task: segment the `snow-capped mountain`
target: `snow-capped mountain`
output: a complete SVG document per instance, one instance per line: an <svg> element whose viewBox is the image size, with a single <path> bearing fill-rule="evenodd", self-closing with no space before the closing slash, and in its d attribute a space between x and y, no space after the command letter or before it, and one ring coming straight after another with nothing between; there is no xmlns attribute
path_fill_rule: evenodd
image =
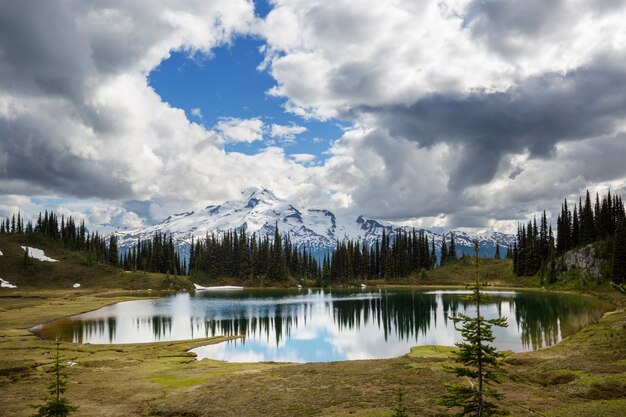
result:
<svg viewBox="0 0 626 417"><path fill-rule="evenodd" d="M192 238L201 238L208 234L232 230L245 230L248 234L267 235L272 239L277 225L282 236L289 233L292 242L300 247L306 247L309 251L319 254L332 250L336 246L336 242L349 239L364 242L371 245L381 238L384 229L392 239L399 227L360 216L356 217L338 216L325 209L300 209L286 201L277 197L272 191L264 188L253 188L242 192L242 200L225 202L216 206L212 205L196 212L185 212L172 215L159 224L135 230L117 232L118 246L123 249L130 247L139 240L150 239L155 232L166 233L172 237L179 248L186 253ZM454 230L457 252L473 253L473 239L479 239L482 256L493 255L497 241L503 248L502 256L506 253L505 248L511 246L514 241L514 236L496 232L473 234ZM440 248L443 234L449 242L450 232L439 234L424 230L430 241L435 240L436 249ZM411 231L412 227L402 226L404 230Z"/></svg>

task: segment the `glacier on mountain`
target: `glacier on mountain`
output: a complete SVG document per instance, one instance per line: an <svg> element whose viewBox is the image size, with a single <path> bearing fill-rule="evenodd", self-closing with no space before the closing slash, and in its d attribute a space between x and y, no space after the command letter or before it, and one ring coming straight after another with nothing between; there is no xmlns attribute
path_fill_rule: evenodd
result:
<svg viewBox="0 0 626 417"><path fill-rule="evenodd" d="M149 239L157 232L169 234L181 251L186 252L192 240L204 237L208 234L234 230L245 230L247 234L273 238L276 226L283 236L289 234L292 243L301 248L306 247L308 251L318 254L330 251L335 247L337 242L350 239L372 245L381 238L384 229L392 240L398 228L410 231L414 228L406 226L397 226L364 217L338 216L326 209L309 209L297 208L287 201L278 197L268 188L254 188L243 191L241 200L225 202L219 205L210 205L199 211L185 212L172 215L159 224L139 229L117 232L118 246L123 250L129 248L139 240ZM502 256L515 240L515 236L496 232L471 233L460 231L453 231L458 252L472 253L473 249L473 239L479 239L482 256L491 256L495 251L496 241L503 247ZM443 236L449 241L451 231L441 234L423 230L431 242L434 238L436 250L439 250Z"/></svg>

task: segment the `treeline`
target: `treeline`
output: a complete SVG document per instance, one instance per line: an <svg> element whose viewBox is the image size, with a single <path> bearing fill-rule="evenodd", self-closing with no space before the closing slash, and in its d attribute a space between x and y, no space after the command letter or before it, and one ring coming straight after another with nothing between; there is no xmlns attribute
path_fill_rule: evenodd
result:
<svg viewBox="0 0 626 417"><path fill-rule="evenodd" d="M189 275L213 279L224 277L234 277L243 279L263 277L275 281L283 281L290 277L298 279L314 279L330 284L343 284L355 280L399 278L434 268L437 264L437 259L434 240L429 240L422 230L409 232L399 229L393 239L384 231L381 239L371 246L363 242L351 241L337 241L336 248L330 253L325 254L320 262L304 247L299 248L292 243L289 234L282 236L276 226L273 238L254 234L250 236L243 230L208 235L201 239L193 240L190 249L188 269ZM447 263L457 259L456 246L452 235L449 244L444 238L441 244L441 263Z"/></svg>
<svg viewBox="0 0 626 417"><path fill-rule="evenodd" d="M568 251L575 248L598 242L604 242L605 251L605 257L610 264L609 270L613 281L617 283L626 282L626 216L621 196L611 196L610 190L604 197L596 193L595 204L591 201L590 194L587 190L585 201L579 199L578 204L573 204L573 211L569 207L566 199L563 203L556 222L557 232L556 240L553 235L551 226L548 225L545 212L543 214L538 228L536 219L518 227L517 241L513 249L513 264L514 272L520 276L531 276L541 272L542 279L547 272L549 282L555 282L557 277L557 259Z"/></svg>
<svg viewBox="0 0 626 417"><path fill-rule="evenodd" d="M58 243L68 250L85 252L90 261L107 264L127 270L138 270L177 275L191 275L195 277L211 279L223 278L256 279L262 277L271 281L284 281L290 278L318 280L328 284L341 284L356 280L404 278L457 260L457 253L454 234L450 234L448 242L444 236L439 247L440 255L438 260L434 239L429 239L423 231L397 229L392 238L384 229L381 238L371 245L358 241L338 241L335 249L319 260L305 247L299 247L292 243L289 235L282 236L276 226L273 238L256 234L248 235L245 230L233 230L192 240L188 258L181 255L171 236L157 232L151 239L139 240L129 249L120 252L114 232L107 237L87 231L83 220L78 224L70 217L59 216L47 211L40 215L35 225L28 221L24 226L24 220L20 213L0 222L0 233L17 233L27 235L32 241L39 236Z"/></svg>
<svg viewBox="0 0 626 417"><path fill-rule="evenodd" d="M322 275L325 280L334 283L340 283L356 279L360 280L382 278L400 278L434 268L437 263L434 240L430 242L422 230L409 232L398 229L392 242L384 228L382 238L370 247L364 242L360 243L354 241L338 242L330 257L325 255L322 266ZM457 257L453 235L449 247L443 238L441 251L442 255L441 263L450 262Z"/></svg>
<svg viewBox="0 0 626 417"><path fill-rule="evenodd" d="M599 241L613 238L619 221L624 219L624 206L620 196L611 196L610 192L601 198L597 193L593 207L588 190L584 204L580 198L577 206L575 203L571 212L565 199L561 211L557 219L557 233L558 237L556 250L559 256L571 249Z"/></svg>
<svg viewBox="0 0 626 417"><path fill-rule="evenodd" d="M516 275L521 276L531 276L541 272L542 277L545 275L548 263L552 267L549 272L550 276L549 278L550 282L556 281L555 258L555 241L551 225L548 224L545 211L544 210L538 227L536 219L529 221L527 225L518 225L517 238L512 250L513 268Z"/></svg>
<svg viewBox="0 0 626 417"><path fill-rule="evenodd" d="M64 215L59 216L55 213L46 211L39 214L35 225L29 220L24 225L24 219L20 212L0 222L0 234L17 234L25 236L28 241L35 242L42 238L60 245L64 248L73 251L80 251L86 253L89 261L114 265L118 265L118 255L115 237L113 233L108 239L97 232L91 233L87 230L83 220L77 225L75 220L70 216L66 219Z"/></svg>
<svg viewBox="0 0 626 417"><path fill-rule="evenodd" d="M274 281L285 281L290 277L302 279L319 279L321 275L321 269L318 261L304 248L299 248L292 243L289 235L281 236L277 226L272 240L267 236L248 235L245 230L235 231L227 231L220 234L211 234L202 239L192 240L189 257L189 275L216 279L222 277L234 277L243 279L264 277Z"/></svg>
<svg viewBox="0 0 626 417"><path fill-rule="evenodd" d="M186 261L178 252L171 236L158 232L149 240L139 240L128 250L122 253L119 261L124 270L140 270L148 272L154 272L177 275L187 275L187 270Z"/></svg>

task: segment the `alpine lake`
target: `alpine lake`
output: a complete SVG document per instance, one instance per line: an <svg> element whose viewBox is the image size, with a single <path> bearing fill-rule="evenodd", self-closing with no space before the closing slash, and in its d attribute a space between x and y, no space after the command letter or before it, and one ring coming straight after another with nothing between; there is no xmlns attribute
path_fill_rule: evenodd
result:
<svg viewBox="0 0 626 417"><path fill-rule="evenodd" d="M440 345L451 346L462 340L451 318L462 312L473 317L476 313L475 306L462 298L468 293L462 290L386 289L364 288L348 290L299 289L295 290L255 289L178 293L159 298L143 299L118 303L82 314L63 318L36 326L30 330L41 337L60 339L79 344L127 344L198 339L216 336L237 336L231 340L192 349L199 359L206 358L231 362L321 362L398 357L407 353L413 345ZM488 291L490 301L480 308L485 318L508 317L508 328L494 328L495 345L498 349L516 352L535 350L555 344L590 323L598 320L606 310L604 305L590 297L534 291Z"/></svg>

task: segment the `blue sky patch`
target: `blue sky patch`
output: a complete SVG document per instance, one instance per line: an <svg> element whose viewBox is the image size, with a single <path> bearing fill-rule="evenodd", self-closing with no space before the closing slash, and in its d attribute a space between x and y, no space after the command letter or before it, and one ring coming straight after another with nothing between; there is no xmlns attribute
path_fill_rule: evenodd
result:
<svg viewBox="0 0 626 417"><path fill-rule="evenodd" d="M297 115L286 112L283 107L285 99L269 96L266 92L277 84L267 71L261 71L257 69L264 57L259 48L265 43L257 38L247 36L236 38L233 44L214 48L212 56L192 55L186 52L173 52L170 58L162 62L149 76L149 83L164 101L177 108L183 109L189 119L211 129L222 119L231 118L245 119L260 118L266 126L265 140L250 143L242 142L228 144L225 150L251 154L255 154L268 146L279 146L285 149L286 154L299 154L306 153L315 155L318 163L326 158L323 152L328 149L330 142L341 137L343 130L348 124L338 120L321 121L313 119L305 119ZM274 140L268 135L271 124L304 126L306 131L296 136L294 141Z"/></svg>

